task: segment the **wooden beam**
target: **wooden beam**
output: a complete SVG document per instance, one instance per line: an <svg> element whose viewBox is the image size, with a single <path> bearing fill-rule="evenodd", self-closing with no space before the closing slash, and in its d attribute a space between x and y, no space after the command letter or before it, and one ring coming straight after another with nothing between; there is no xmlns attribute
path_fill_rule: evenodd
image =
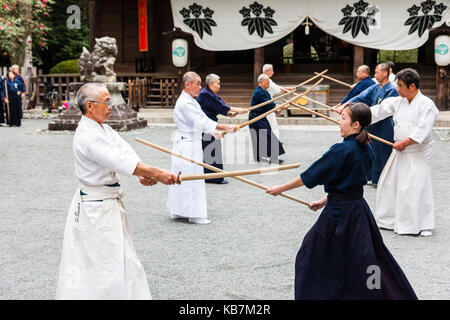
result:
<svg viewBox="0 0 450 320"><path fill-rule="evenodd" d="M125 64L125 56L124 33L125 25L124 10L124 6L123 1L120 1L120 26L121 24L120 33L120 38L118 42L119 45L120 43L120 48L121 64Z"/></svg>
<svg viewBox="0 0 450 320"><path fill-rule="evenodd" d="M440 66L436 66L437 70L436 71L436 106L441 110L447 110L450 106L449 107L448 86L448 68Z"/></svg>
<svg viewBox="0 0 450 320"><path fill-rule="evenodd" d="M450 87L448 82L448 78L450 70L450 67L436 66L436 100L435 102L437 107L441 110L448 110L450 107ZM430 44L434 42L437 37L441 35L446 35L450 34L450 26L444 23L440 26L435 28L429 29L429 39L428 41ZM434 45L428 45L430 51L426 51L426 58L432 60L434 56Z"/></svg>
<svg viewBox="0 0 450 320"><path fill-rule="evenodd" d="M88 7L89 5L89 19L90 39L90 51L92 52L94 48L95 44L95 27L96 19L95 15L96 11L95 9L96 5L95 0L89 0Z"/></svg>
<svg viewBox="0 0 450 320"><path fill-rule="evenodd" d="M254 78L253 87L256 87L257 85L257 80L258 76L262 73L262 68L264 64L264 47L259 47L261 48L255 48L254 51Z"/></svg>
<svg viewBox="0 0 450 320"><path fill-rule="evenodd" d="M363 64L364 64L364 48L359 46L354 45L354 50L353 69L353 81L355 84L358 80L356 77L356 71L359 66Z"/></svg>

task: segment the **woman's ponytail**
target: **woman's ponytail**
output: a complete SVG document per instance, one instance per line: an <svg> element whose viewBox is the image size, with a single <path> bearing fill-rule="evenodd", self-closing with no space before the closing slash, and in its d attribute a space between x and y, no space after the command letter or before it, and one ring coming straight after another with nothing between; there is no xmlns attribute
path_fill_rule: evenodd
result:
<svg viewBox="0 0 450 320"><path fill-rule="evenodd" d="M371 124L372 118L370 107L363 103L352 103L348 105L350 118L354 122L358 121L361 127L361 130L354 139L361 144L366 145L371 142L368 130L369 125Z"/></svg>
<svg viewBox="0 0 450 320"><path fill-rule="evenodd" d="M360 132L355 138L355 140L361 144L367 145L367 144L371 142L371 140L367 128L363 128Z"/></svg>

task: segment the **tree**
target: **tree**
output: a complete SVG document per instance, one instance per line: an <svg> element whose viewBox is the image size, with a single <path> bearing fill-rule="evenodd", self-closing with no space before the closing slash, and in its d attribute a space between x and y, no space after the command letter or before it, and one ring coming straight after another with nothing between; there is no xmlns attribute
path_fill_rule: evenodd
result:
<svg viewBox="0 0 450 320"><path fill-rule="evenodd" d="M80 0L76 1L72 0L58 0L52 7L52 15L49 20L48 25L52 30L51 35L49 35L46 48L43 49L36 52L42 62L41 66L44 70L45 74L54 66L58 63L65 60L78 59L82 51L82 46L89 48L90 42L88 4L88 0ZM76 3L80 9L80 29L68 29L66 22L70 14L67 12L67 8Z"/></svg>
<svg viewBox="0 0 450 320"><path fill-rule="evenodd" d="M51 30L47 24L48 18L50 16L51 6L54 2L53 0L0 0L0 54L4 55L9 55L11 63L22 65L24 64L27 50L31 51L31 45L41 47L47 46L47 33Z"/></svg>

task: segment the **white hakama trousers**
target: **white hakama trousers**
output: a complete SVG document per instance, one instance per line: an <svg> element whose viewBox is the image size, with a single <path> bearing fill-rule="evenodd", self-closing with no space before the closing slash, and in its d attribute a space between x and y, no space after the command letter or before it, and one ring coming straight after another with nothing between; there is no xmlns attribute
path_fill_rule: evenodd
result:
<svg viewBox="0 0 450 320"><path fill-rule="evenodd" d="M382 172L378 183L376 201L376 209L374 215L379 227L390 229L399 234L418 234L422 230L430 230L434 228L434 207L431 174L427 159L430 155L432 146L428 145L413 145L400 152L396 150L393 150Z"/></svg>
<svg viewBox="0 0 450 320"><path fill-rule="evenodd" d="M271 113L266 117L270 125L272 132L274 133L278 140L280 140L280 131L279 127L275 113Z"/></svg>
<svg viewBox="0 0 450 320"><path fill-rule="evenodd" d="M168 211L171 215L176 215L188 218L207 218L207 206L205 180L193 180L183 182L179 184L169 186L168 195L168 201L167 205ZM201 138L195 139L189 138L179 133L177 133L173 143L172 151L197 161L203 162L203 157L202 142ZM204 174L203 167L172 155L171 162L171 172L176 175L180 172L183 174Z"/></svg>
<svg viewBox="0 0 450 320"><path fill-rule="evenodd" d="M136 254L131 237L127 216L121 199L122 193L119 187L95 186L83 186L76 191L71 204L66 222L58 282L57 287L56 299L87 299L91 300L130 299L152 299L145 272ZM80 190L88 194L80 196Z"/></svg>

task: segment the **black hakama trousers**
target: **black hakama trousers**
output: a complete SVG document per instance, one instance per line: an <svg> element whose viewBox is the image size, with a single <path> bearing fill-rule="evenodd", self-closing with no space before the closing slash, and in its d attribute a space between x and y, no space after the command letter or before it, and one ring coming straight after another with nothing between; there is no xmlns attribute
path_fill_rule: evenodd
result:
<svg viewBox="0 0 450 320"><path fill-rule="evenodd" d="M306 235L297 254L295 265L295 299L322 300L329 300L348 299L352 300L395 299L417 299L414 291L400 267L384 244L383 240L368 204L364 199L356 200L335 200L329 196L327 204L314 225ZM379 288L375 287L376 268L379 268Z"/></svg>
<svg viewBox="0 0 450 320"><path fill-rule="evenodd" d="M370 144L375 154L374 162L372 166L371 173L371 179L372 183L377 184L382 171L390 156L392 151L392 147L383 143L373 139ZM393 121L391 116L370 126L369 129L369 133L394 143L394 136Z"/></svg>
<svg viewBox="0 0 450 320"><path fill-rule="evenodd" d="M219 169L223 170L222 148L220 140L216 140L213 135L208 134L203 132L202 137L202 147L204 154L204 160L203 158L204 163L211 165ZM222 183L225 178L219 178L215 179L205 179L205 182L214 183ZM208 169L204 167L204 173L216 173ZM206 153L205 151L206 148Z"/></svg>
<svg viewBox="0 0 450 320"><path fill-rule="evenodd" d="M9 113L9 117L8 119L8 114L6 119L9 126L21 126L21 118L22 120L21 114L22 110L21 103L21 97L19 96L10 97L9 108L10 115Z"/></svg>
<svg viewBox="0 0 450 320"><path fill-rule="evenodd" d="M264 118L254 123L249 125L253 151L254 161L260 161L262 157L266 157L272 160L277 160L279 155L286 153L281 143L273 132L267 119ZM250 114L249 119L250 120L258 115Z"/></svg>
<svg viewBox="0 0 450 320"><path fill-rule="evenodd" d="M3 101L1 101L2 100L0 96L0 123L1 124L5 123L5 111L3 111L7 108L5 107L4 106Z"/></svg>

